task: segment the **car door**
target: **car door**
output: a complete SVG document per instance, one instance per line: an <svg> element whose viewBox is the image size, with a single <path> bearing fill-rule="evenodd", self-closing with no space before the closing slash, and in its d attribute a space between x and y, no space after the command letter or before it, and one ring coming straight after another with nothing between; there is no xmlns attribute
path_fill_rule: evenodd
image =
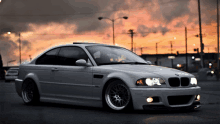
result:
<svg viewBox="0 0 220 124"><path fill-rule="evenodd" d="M58 55L58 65L54 66L51 71L51 78L53 82L54 97L55 96L57 97L55 98L70 99L83 98L87 98L87 99L92 97L92 91L93 87L92 82L92 67L80 66L78 66L74 63L79 59L84 59L88 61L89 58L83 49L79 47L62 47Z"/></svg>
<svg viewBox="0 0 220 124"><path fill-rule="evenodd" d="M56 48L54 49L53 49L47 52L41 56L37 59L35 65L32 67L30 67L30 70L38 76L36 77L38 77L41 89L41 94L43 97L48 95L52 93L51 86L53 85L51 85L52 83L50 78L51 72L51 67L52 69L54 64L55 65L57 61L55 60L57 60L57 56L56 56L60 48Z"/></svg>

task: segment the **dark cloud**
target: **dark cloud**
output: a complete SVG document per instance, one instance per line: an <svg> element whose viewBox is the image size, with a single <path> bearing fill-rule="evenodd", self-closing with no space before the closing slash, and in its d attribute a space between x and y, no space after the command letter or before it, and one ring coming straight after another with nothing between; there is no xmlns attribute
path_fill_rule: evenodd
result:
<svg viewBox="0 0 220 124"><path fill-rule="evenodd" d="M7 32L13 32L17 34L20 32L25 31L29 30L28 29L28 24L26 23L21 23L11 22L7 22L6 19L2 18L0 22L0 35Z"/></svg>
<svg viewBox="0 0 220 124"><path fill-rule="evenodd" d="M103 36L103 40L108 40L112 38L112 35L108 34L107 34Z"/></svg>
<svg viewBox="0 0 220 124"><path fill-rule="evenodd" d="M201 7L201 9L212 10L216 9L217 7L217 0L200 0L200 5L205 7Z"/></svg>
<svg viewBox="0 0 220 124"><path fill-rule="evenodd" d="M180 27L184 26L183 22L180 22L176 23L177 24L173 27Z"/></svg>
<svg viewBox="0 0 220 124"><path fill-rule="evenodd" d="M102 32L107 27L112 25L106 20L99 21L97 17L102 16L108 17L115 11L128 8L128 4L127 6L125 0L116 1L106 0L3 0L0 4L0 35L3 36L2 34L8 32L13 32L17 34L20 32L30 31L34 29L29 27L29 24L33 24L41 26L42 24L46 25L52 22L63 24L62 23L76 24L76 30L72 29L74 33L82 33L91 31L95 31ZM8 39L0 40L1 51L5 57L9 57L15 58L15 55L11 52L16 49L16 44ZM31 43L27 41L22 41L22 48L27 51L31 49ZM71 27L65 27L68 29ZM108 36L105 38L109 38ZM6 59L12 59L8 58Z"/></svg>
<svg viewBox="0 0 220 124"><path fill-rule="evenodd" d="M184 15L189 13L190 12L188 6L188 2L191 0L184 0L177 2L172 2L168 3L170 0L166 0L162 2L167 2L167 4L164 5L163 3L159 4L160 6L160 10L162 14L162 15L166 20L168 22L172 21L175 18L180 17Z"/></svg>
<svg viewBox="0 0 220 124"><path fill-rule="evenodd" d="M164 35L170 30L166 27L160 26L158 27L162 34Z"/></svg>
<svg viewBox="0 0 220 124"><path fill-rule="evenodd" d="M97 16L102 15L108 14L109 17L113 11L114 10L119 10L123 5L126 8L124 0L119 2L120 1L112 2L110 4L110 0L104 0L106 1L98 0L93 1L87 0L32 0L2 0L5 2L2 2L0 10L1 20L0 25L2 25L0 28L1 32L2 32L6 31L4 29L21 32L22 31L29 30L28 26L26 26L30 23L39 24L46 24L50 22L54 22L61 23L65 22L72 23L77 25L77 31L81 32L85 31L89 31L99 29L100 25L101 26L97 18ZM110 6L110 11L106 13L102 14L103 10L105 10L107 6Z"/></svg>
<svg viewBox="0 0 220 124"><path fill-rule="evenodd" d="M75 33L79 33L96 30L97 31L101 31L107 27L112 26L106 21L102 21L102 23L96 19L100 16L108 17L115 11L123 10L138 9L142 7L146 8L151 15L152 15L152 19L164 19L160 21L164 21L168 23L177 17L180 17L187 14L191 14L188 7L190 0L184 0L180 1L168 0L159 1L149 0L121 0L119 1L105 0L47 0L2 0L2 3L0 5L0 15L4 15L6 16L1 16L0 27L1 34L5 29L9 30L13 30L15 32L20 32L30 30L28 26L29 23L40 24L46 24L50 22L54 22L61 23L66 22L76 24L77 26ZM202 11L208 16L208 12L204 10L212 10L216 9L216 0L201 0L201 5L206 7L201 7ZM215 16L211 16L203 19L205 23L210 23L213 19L216 20ZM121 12L116 16L123 16L128 15L128 13ZM189 18L188 22L192 22L194 20ZM198 18L196 14L191 18ZM15 16L17 15L24 15L22 16ZM199 7L196 4L195 7ZM122 23L122 20L118 21Z"/></svg>
<svg viewBox="0 0 220 124"><path fill-rule="evenodd" d="M146 8L151 15L151 19L154 20L160 20L164 22L169 23L174 19L178 17L183 17L181 16L189 15L189 17L187 21L189 23L194 22L192 23L198 24L198 2L193 0L177 0L179 1L171 0L163 0L159 1L149 0L134 0L136 1L132 3L134 7L136 7L135 4L136 2L139 6L138 7L141 8L141 7ZM214 21L215 23L216 21L216 13L215 11L217 7L217 3L216 0L201 0L200 5L201 12L202 18L202 23L209 24ZM176 27L181 26L179 22L179 25L175 25L178 26ZM196 22L195 20L196 18Z"/></svg>
<svg viewBox="0 0 220 124"><path fill-rule="evenodd" d="M139 5L139 8L146 8L149 14L151 14L152 20L158 20L165 21L167 23L171 22L174 19L178 17L180 17L184 15L189 13L190 12L188 6L188 4L190 0L185 0L179 1L169 0L157 1L159 2L152 0L137 0L133 2L133 6L137 7L134 5L137 4Z"/></svg>
<svg viewBox="0 0 220 124"><path fill-rule="evenodd" d="M1 24L0 27L1 27L0 32L0 34L2 34L6 32L8 32L14 30L13 26L12 28L11 25L7 25Z"/></svg>
<svg viewBox="0 0 220 124"><path fill-rule="evenodd" d="M2 57L4 66L5 65L7 64L7 61L14 60L18 61L19 58L17 56L14 52L16 52L16 49L18 53L18 47L16 43L10 40L6 37L4 38L5 37L0 37L0 50Z"/></svg>
<svg viewBox="0 0 220 124"><path fill-rule="evenodd" d="M202 23L209 24L212 22L217 22L217 18L216 14L217 15L216 11L217 7L217 1L215 0L201 0L200 5L201 19ZM198 11L197 7L198 9L198 3L196 0L195 3L190 7L194 7L196 8L195 11L196 12L190 13L189 12L190 16L188 20L188 22L194 22L194 24L198 24L199 23L198 19L199 19ZM195 17L197 20L198 21L194 21Z"/></svg>
<svg viewBox="0 0 220 124"><path fill-rule="evenodd" d="M21 46L23 50L27 51L26 52L30 51L32 47L31 48L31 43L29 41L25 40L23 41L21 41L22 46Z"/></svg>
<svg viewBox="0 0 220 124"><path fill-rule="evenodd" d="M139 25L137 29L137 32L141 34L142 37L144 37L151 33L155 33L160 32L164 35L165 33L169 31L170 30L166 27L161 26L161 25L157 27L148 27L144 25Z"/></svg>

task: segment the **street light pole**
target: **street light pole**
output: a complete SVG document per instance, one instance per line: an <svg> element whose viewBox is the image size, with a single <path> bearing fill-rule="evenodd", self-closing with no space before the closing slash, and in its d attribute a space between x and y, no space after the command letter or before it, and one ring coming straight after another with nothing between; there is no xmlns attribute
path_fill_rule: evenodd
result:
<svg viewBox="0 0 220 124"><path fill-rule="evenodd" d="M131 28L129 31L130 33L127 34L131 34L131 50L133 53L133 34L135 34Z"/></svg>
<svg viewBox="0 0 220 124"><path fill-rule="evenodd" d="M188 60L187 53L188 55L187 50L187 27L185 27L185 40L186 52L186 72L188 72Z"/></svg>
<svg viewBox="0 0 220 124"><path fill-rule="evenodd" d="M126 16L122 17L120 17L116 19L111 19L104 17L98 17L99 20L106 19L110 20L111 22L112 20L113 33L113 45L115 45L114 31L114 24L115 20L122 18L124 19L128 19L128 17Z"/></svg>
<svg viewBox="0 0 220 124"><path fill-rule="evenodd" d="M158 46L157 47L158 43L164 42L165 40L161 41L156 43L156 62L158 66L158 48L157 50Z"/></svg>
<svg viewBox="0 0 220 124"><path fill-rule="evenodd" d="M30 59L30 62L32 60L31 55L29 55Z"/></svg>
<svg viewBox="0 0 220 124"><path fill-rule="evenodd" d="M170 41L171 45L171 56L172 54L172 41ZM171 59L171 65L172 63L171 67L173 68L173 59Z"/></svg>
<svg viewBox="0 0 220 124"><path fill-rule="evenodd" d="M20 66L21 64L21 44L20 35L20 31L19 33L19 47L20 59Z"/></svg>
<svg viewBox="0 0 220 124"><path fill-rule="evenodd" d="M141 47L141 56L143 53L143 47Z"/></svg>
<svg viewBox="0 0 220 124"><path fill-rule="evenodd" d="M218 48L217 62L217 82L219 79L219 11L218 4L218 0L217 1L217 40L218 44L217 42L218 45L217 50Z"/></svg>
<svg viewBox="0 0 220 124"><path fill-rule="evenodd" d="M114 20L112 20L113 28L113 45L115 45L115 41L114 34Z"/></svg>
<svg viewBox="0 0 220 124"><path fill-rule="evenodd" d="M157 56L158 53L157 48L157 44L159 43L156 43L156 63L158 66L158 54Z"/></svg>
<svg viewBox="0 0 220 124"><path fill-rule="evenodd" d="M203 53L203 49L202 45L203 47L202 38L202 32L201 23L201 19L200 6L200 0L198 0L198 8L199 18L199 22L200 36L200 46L201 50L200 54L201 58L201 63L202 69L204 66Z"/></svg>

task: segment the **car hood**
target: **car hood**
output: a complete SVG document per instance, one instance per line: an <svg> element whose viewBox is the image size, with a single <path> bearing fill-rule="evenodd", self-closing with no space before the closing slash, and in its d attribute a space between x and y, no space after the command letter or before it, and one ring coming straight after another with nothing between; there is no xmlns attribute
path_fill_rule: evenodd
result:
<svg viewBox="0 0 220 124"><path fill-rule="evenodd" d="M132 73L137 72L137 73L139 72L144 74L145 73L152 73L165 77L179 77L177 76L184 77L184 76L187 77L189 76L192 77L193 75L189 73L175 69L170 68L161 66L149 65L140 65L124 64L116 64L118 65L114 64L116 65L103 65L101 66L107 69L113 69L119 71L123 71Z"/></svg>

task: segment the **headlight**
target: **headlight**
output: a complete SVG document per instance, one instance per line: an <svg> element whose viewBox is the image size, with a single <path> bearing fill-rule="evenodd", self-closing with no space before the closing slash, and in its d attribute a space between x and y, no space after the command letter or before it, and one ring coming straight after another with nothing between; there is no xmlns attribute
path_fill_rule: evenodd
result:
<svg viewBox="0 0 220 124"><path fill-rule="evenodd" d="M141 86L150 86L161 85L165 84L165 80L161 78L142 78L144 79L139 79L136 83L136 85Z"/></svg>
<svg viewBox="0 0 220 124"><path fill-rule="evenodd" d="M197 79L195 78L191 78L190 84L191 83L193 85L197 85Z"/></svg>

